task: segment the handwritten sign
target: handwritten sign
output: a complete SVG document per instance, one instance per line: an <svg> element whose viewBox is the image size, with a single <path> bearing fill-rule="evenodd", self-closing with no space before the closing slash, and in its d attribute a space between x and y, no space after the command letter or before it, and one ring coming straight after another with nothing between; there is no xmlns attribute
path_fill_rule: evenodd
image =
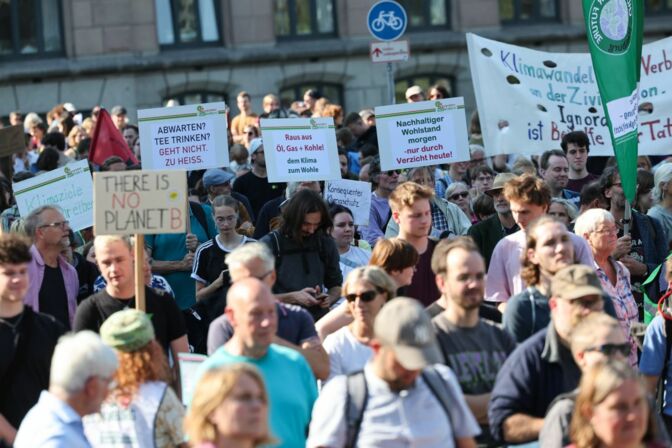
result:
<svg viewBox="0 0 672 448"><path fill-rule="evenodd" d="M264 145L265 155L267 163L268 182L307 181L316 181L336 179L341 179L337 145L335 135L335 129L332 118L312 118L310 119L261 119L260 123Z"/></svg>
<svg viewBox="0 0 672 448"><path fill-rule="evenodd" d="M17 125L1 129L0 130L0 157L8 156L18 152L26 148L24 133L24 129L21 125Z"/></svg>
<svg viewBox="0 0 672 448"><path fill-rule="evenodd" d="M468 141L463 98L452 98L440 100L378 107L375 110L379 147L387 149L380 152L381 169L386 170L434 165L469 160Z"/></svg>
<svg viewBox="0 0 672 448"><path fill-rule="evenodd" d="M140 110L138 116L143 169L156 170L179 170L183 171L228 166L229 162L228 154L227 123L225 113L225 102Z"/></svg>
<svg viewBox="0 0 672 448"><path fill-rule="evenodd" d="M324 198L329 203L335 203L349 208L352 212L355 225L368 225L371 203L371 183L344 179L328 181L325 185Z"/></svg>
<svg viewBox="0 0 672 448"><path fill-rule="evenodd" d="M87 160L82 160L48 172L27 180L13 184L13 189L20 214L24 218L32 211L44 205L54 205L60 207L65 218L69 222L71 228L76 231L90 227L93 223L93 186Z"/></svg>
<svg viewBox="0 0 672 448"><path fill-rule="evenodd" d="M487 155L518 153L532 155L559 148L563 135L574 130L584 131L590 139L590 155L611 156L613 152L607 124L589 53L552 53L532 50L483 38L469 33L467 39L470 65L485 148ZM639 143L638 154L643 155L668 155L672 138L672 37L642 46L641 77L639 93Z"/></svg>
<svg viewBox="0 0 672 448"><path fill-rule="evenodd" d="M188 216L186 208L186 198L187 186L185 174L181 172L159 171L125 171L123 172L106 172L94 173L94 210L96 234L142 234L165 233L182 233L186 231L186 220Z"/></svg>

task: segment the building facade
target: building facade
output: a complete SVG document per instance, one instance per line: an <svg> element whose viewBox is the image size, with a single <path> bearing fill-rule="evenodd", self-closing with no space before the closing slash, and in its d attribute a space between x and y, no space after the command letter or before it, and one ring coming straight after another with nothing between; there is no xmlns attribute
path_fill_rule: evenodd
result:
<svg viewBox="0 0 672 448"><path fill-rule="evenodd" d="M10 111L45 113L57 103L70 102L83 112L99 104L109 108L118 103L127 107L131 123L138 108L160 107L172 98L184 104L221 100L230 101L233 114L239 113L235 105L236 94L243 89L251 95L254 112L261 112L261 98L268 93L277 93L286 101L301 98L304 90L315 87L333 102L343 104L346 112L385 104L387 86L385 64L372 64L368 53L372 39L367 30L366 13L376 0L0 0L0 117L6 118ZM455 96L464 96L469 111L475 107L464 33L473 32L489 38L538 49L561 52L587 51L580 0L402 0L410 19L404 38L410 41L411 56L408 62L393 64L397 100L402 102L405 89L413 83L425 87L437 82L448 85ZM645 39L649 42L672 34L672 0L646 0Z"/></svg>

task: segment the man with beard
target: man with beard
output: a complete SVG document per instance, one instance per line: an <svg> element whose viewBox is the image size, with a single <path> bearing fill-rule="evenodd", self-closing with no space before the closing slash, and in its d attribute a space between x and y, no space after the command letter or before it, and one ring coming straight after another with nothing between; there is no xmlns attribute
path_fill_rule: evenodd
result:
<svg viewBox="0 0 672 448"><path fill-rule="evenodd" d="M504 185L510 180L516 177L513 173L500 173L495 178L492 187L484 193L489 194L493 199L496 214L470 227L467 233L472 237L485 261L487 271L493 251L498 242L506 236L516 232L519 228L514 219L510 209L510 205L503 193Z"/></svg>
<svg viewBox="0 0 672 448"><path fill-rule="evenodd" d="M492 441L487 427L488 421L487 411L491 393L498 372L516 345L512 338L495 324L479 317L479 309L484 300L485 278L485 264L476 246L469 237L459 237L452 240L443 240L437 245L432 258L432 267L436 275L436 283L441 293L446 309L432 321L445 362L455 373L470 410L482 426L482 434L476 441L488 447Z"/></svg>
<svg viewBox="0 0 672 448"><path fill-rule="evenodd" d="M578 386L581 373L572 356L569 343L571 332L582 319L592 312L602 312L604 303L600 280L592 268L584 265L570 265L557 272L551 283L551 296L549 303L551 314L551 323L517 347L506 361L500 370L491 394L488 412L491 433L495 440L509 444L526 443L536 440L543 425L547 408L558 395L569 392Z"/></svg>
<svg viewBox="0 0 672 448"><path fill-rule="evenodd" d="M567 157L563 151L559 150L550 150L543 153L540 159L540 166L539 173L541 177L551 189L552 197L567 199L578 208L579 206L580 194L576 192L566 189L569 178L569 163Z"/></svg>
<svg viewBox="0 0 672 448"><path fill-rule="evenodd" d="M417 447L468 448L475 447L473 437L479 433L478 425L466 404L454 374L448 367L440 364L441 356L429 317L417 300L400 296L383 306L374 323L374 336L370 344L374 354L361 372L336 377L326 384L314 405L307 446L311 448L321 447L338 448L353 446L413 446Z"/></svg>
<svg viewBox="0 0 672 448"><path fill-rule="evenodd" d="M266 164L264 150L263 142L261 138L253 139L248 149L252 163L252 170L238 178L233 185L233 191L243 195L248 199L251 205L254 217L258 217L261 209L265 203L282 195L285 187L285 183L269 183L267 176Z"/></svg>

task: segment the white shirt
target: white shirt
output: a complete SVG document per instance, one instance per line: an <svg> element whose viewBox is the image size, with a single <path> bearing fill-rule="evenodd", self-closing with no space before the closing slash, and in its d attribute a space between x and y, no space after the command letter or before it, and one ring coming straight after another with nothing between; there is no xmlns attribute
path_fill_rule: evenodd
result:
<svg viewBox="0 0 672 448"><path fill-rule="evenodd" d="M367 265L371 256L371 252L355 246L350 246L347 252L340 255L339 265L344 279L348 274L350 272L356 268Z"/></svg>
<svg viewBox="0 0 672 448"><path fill-rule="evenodd" d="M361 447L402 448L412 447L433 448L451 448L455 446L453 430L458 438L471 437L480 434L480 428L468 407L454 374L448 367L441 365L434 366L447 383L456 399L455 405L451 409L451 418L454 429L440 404L420 376L414 386L408 390L399 392L391 391L387 383L374 374L372 364L368 363L365 367L364 372L367 383L368 397L356 446ZM328 383L323 389L314 406L307 447L343 448L346 442L346 425L345 412L347 392L347 376L338 376Z"/></svg>
<svg viewBox="0 0 672 448"><path fill-rule="evenodd" d="M367 362L371 357L373 353L372 349L368 346L358 341L352 333L348 326L346 326L327 336L323 343L323 347L329 356L330 362L330 370L329 377L321 384L323 385L336 376L341 375L345 375L362 370Z"/></svg>

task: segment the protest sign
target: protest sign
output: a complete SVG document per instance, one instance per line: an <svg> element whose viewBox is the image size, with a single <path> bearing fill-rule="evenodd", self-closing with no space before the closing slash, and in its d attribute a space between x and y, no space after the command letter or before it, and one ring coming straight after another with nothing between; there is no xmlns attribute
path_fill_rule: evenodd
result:
<svg viewBox="0 0 672 448"><path fill-rule="evenodd" d="M228 166L229 158L226 114L224 101L206 104L139 110L138 117L143 169L154 170L179 170L183 171Z"/></svg>
<svg viewBox="0 0 672 448"><path fill-rule="evenodd" d="M93 185L87 160L81 160L21 182L13 184L13 189L20 214L24 218L32 211L44 205L53 205L59 207L62 211L71 228L76 231L89 227L93 224Z"/></svg>
<svg viewBox="0 0 672 448"><path fill-rule="evenodd" d="M185 174L181 172L159 171L124 171L122 172L102 172L94 173L94 213L96 234L119 234L123 235L165 233L185 233L188 216L186 206L187 202L186 197L187 187Z"/></svg>
<svg viewBox="0 0 672 448"><path fill-rule="evenodd" d="M442 164L469 160L468 142L463 97L432 101L376 107L375 112L380 154L381 170L386 170Z"/></svg>
<svg viewBox="0 0 672 448"><path fill-rule="evenodd" d="M0 129L0 157L9 156L26 148L23 125L18 125Z"/></svg>
<svg viewBox="0 0 672 448"><path fill-rule="evenodd" d="M325 185L324 197L327 202L341 205L348 208L353 212L354 225L368 225L371 203L371 183L344 179L327 181Z"/></svg>
<svg viewBox="0 0 672 448"><path fill-rule="evenodd" d="M205 355L193 353L178 353L178 361L180 368L180 380L183 404L187 406L190 404L198 378L198 371L201 365L207 358Z"/></svg>
<svg viewBox="0 0 672 448"><path fill-rule="evenodd" d="M260 123L265 153L268 179L270 183L293 181L316 181L340 179L341 175L333 119L329 118L283 119L261 119Z"/></svg>
<svg viewBox="0 0 672 448"><path fill-rule="evenodd" d="M472 78L485 148L487 155L519 153L531 155L558 148L563 135L574 130L584 131L588 135L591 155L611 156L614 152L590 55L586 53L552 53L532 50L487 39L468 33L467 40ZM672 139L672 80L672 37L642 46L639 121L639 155L668 155Z"/></svg>

